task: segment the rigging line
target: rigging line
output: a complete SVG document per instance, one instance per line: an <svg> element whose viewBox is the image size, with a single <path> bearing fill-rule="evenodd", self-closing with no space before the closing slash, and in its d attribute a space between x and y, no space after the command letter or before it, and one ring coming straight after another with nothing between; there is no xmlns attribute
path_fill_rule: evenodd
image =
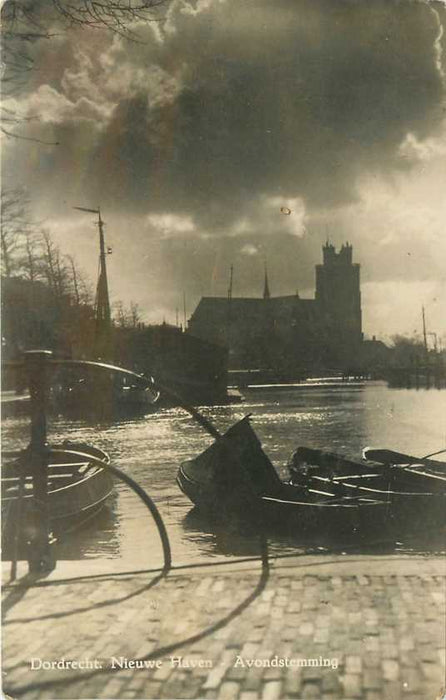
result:
<svg viewBox="0 0 446 700"><path fill-rule="evenodd" d="M421 458L422 459L427 459L436 455L446 453L446 448L445 448L432 453L431 453Z"/></svg>

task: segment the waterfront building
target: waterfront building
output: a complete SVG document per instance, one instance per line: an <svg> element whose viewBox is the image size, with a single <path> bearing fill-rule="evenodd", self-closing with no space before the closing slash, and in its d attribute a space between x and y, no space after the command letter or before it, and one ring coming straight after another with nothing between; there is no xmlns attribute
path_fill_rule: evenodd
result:
<svg viewBox="0 0 446 700"><path fill-rule="evenodd" d="M231 368L267 367L285 375L296 374L317 368L344 370L356 366L362 343L362 326L360 280L360 265L353 262L352 246L347 242L337 252L333 244L327 242L323 247L323 263L316 265L316 286L315 297L311 299L300 298L299 294L275 297L270 293L270 283L266 268L263 295L258 298L234 297L230 294L226 297L203 297L189 320L188 331L192 335L229 348Z"/></svg>

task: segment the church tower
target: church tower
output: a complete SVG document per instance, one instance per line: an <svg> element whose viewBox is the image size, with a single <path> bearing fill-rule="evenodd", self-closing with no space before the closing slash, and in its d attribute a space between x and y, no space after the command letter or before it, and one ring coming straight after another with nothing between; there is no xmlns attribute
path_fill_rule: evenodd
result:
<svg viewBox="0 0 446 700"><path fill-rule="evenodd" d="M332 355L346 364L354 364L362 341L362 324L360 282L360 265L352 262L352 247L349 243L343 244L338 253L332 244L328 242L323 246L323 264L316 265L316 302L318 309L318 313L328 347Z"/></svg>

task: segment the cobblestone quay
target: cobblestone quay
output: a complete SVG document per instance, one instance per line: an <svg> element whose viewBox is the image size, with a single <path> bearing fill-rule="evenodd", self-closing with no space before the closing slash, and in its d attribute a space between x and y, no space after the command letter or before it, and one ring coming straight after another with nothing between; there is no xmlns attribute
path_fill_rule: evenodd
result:
<svg viewBox="0 0 446 700"><path fill-rule="evenodd" d="M269 571L262 570L258 562L174 569L165 577L156 572L91 576L93 564L61 561L43 585L29 587L21 581L3 588L3 692L13 698L40 699L209 698L251 700L299 699L432 700L443 697L445 640L445 563L439 558L396 556L351 556L272 558Z"/></svg>

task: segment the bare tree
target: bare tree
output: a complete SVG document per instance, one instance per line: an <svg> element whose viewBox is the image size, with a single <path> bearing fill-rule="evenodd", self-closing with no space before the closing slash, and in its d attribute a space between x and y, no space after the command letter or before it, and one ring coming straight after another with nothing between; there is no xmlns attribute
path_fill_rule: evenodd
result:
<svg viewBox="0 0 446 700"><path fill-rule="evenodd" d="M141 321L140 309L138 304L132 301L130 303L129 315L130 317L130 324L132 328L137 328Z"/></svg>
<svg viewBox="0 0 446 700"><path fill-rule="evenodd" d="M24 233L23 254L20 269L20 271L24 278L32 282L34 282L41 278L42 274L42 249L37 232L28 230Z"/></svg>
<svg viewBox="0 0 446 700"><path fill-rule="evenodd" d="M132 26L136 22L155 20L154 10L163 4L165 0L80 0L76 3L69 0L52 0L52 4L59 16L69 26L91 27L97 29L107 29L131 38L136 38Z"/></svg>
<svg viewBox="0 0 446 700"><path fill-rule="evenodd" d="M13 276L14 264L14 253L16 249L16 241L13 235L2 225L1 230L1 270L3 275L8 278Z"/></svg>
<svg viewBox="0 0 446 700"><path fill-rule="evenodd" d="M79 298L81 305L88 306L93 306L94 299L93 288L91 282L85 275L82 271L78 270L77 276L78 280Z"/></svg>
<svg viewBox="0 0 446 700"><path fill-rule="evenodd" d="M119 327L123 328L127 326L127 321L122 301L114 302L114 319Z"/></svg>
<svg viewBox="0 0 446 700"><path fill-rule="evenodd" d="M138 38L134 28L137 23L157 21L156 10L167 0L48 0L43 3L36 0L6 0L1 9L1 36L3 48L4 77L2 82L9 92L15 92L33 67L33 57L29 50L35 43L64 33L74 28L86 28L107 30L137 42Z"/></svg>
<svg viewBox="0 0 446 700"><path fill-rule="evenodd" d="M78 276L79 278L78 272L75 261L72 256L67 256L67 261L68 259L70 265L71 275L72 288L74 296L74 300L77 306L81 305L80 304L80 300L79 281Z"/></svg>
<svg viewBox="0 0 446 700"><path fill-rule="evenodd" d="M113 304L114 310L114 319L119 328L137 328L141 323L141 317L139 305L133 301L131 301L129 307L124 307L123 301L118 301Z"/></svg>
<svg viewBox="0 0 446 700"><path fill-rule="evenodd" d="M70 281L68 268L66 262L66 258L61 253L58 247L55 258L56 270L56 284L57 294L61 296L69 296L70 290Z"/></svg>
<svg viewBox="0 0 446 700"><path fill-rule="evenodd" d="M76 305L76 306L85 305L91 305L93 301L93 296L90 282L86 278L82 271L79 268L77 263L73 257L68 255L66 259L68 262L68 271L70 279L70 283L69 286L71 295Z"/></svg>
<svg viewBox="0 0 446 700"><path fill-rule="evenodd" d="M42 241L44 250L43 255L43 266L44 272L48 285L53 292L55 291L55 281L56 277L55 260L55 246L48 231L44 230L42 233Z"/></svg>
<svg viewBox="0 0 446 700"><path fill-rule="evenodd" d="M49 232L45 229L42 233L43 251L43 268L45 277L49 287L59 302L60 300L69 293L69 280L68 269L59 248L54 242Z"/></svg>
<svg viewBox="0 0 446 700"><path fill-rule="evenodd" d="M0 33L2 48L2 90L4 98L17 93L25 86L34 67L33 48L37 43L67 32L74 28L84 28L108 30L134 41L138 40L134 28L137 23L157 20L156 9L167 0L47 0L43 3L36 0L6 0L1 9L1 23ZM49 141L24 134L22 129L17 131L16 126L22 127L31 119L13 110L3 107L1 113L1 123L0 130L7 138L16 138L54 146L59 145L58 141Z"/></svg>
<svg viewBox="0 0 446 700"><path fill-rule="evenodd" d="M1 242L2 264L2 272L6 277L10 277L18 273L20 266L20 253L24 235L32 229L33 225L31 221L28 209L29 202L24 188L3 188L1 195Z"/></svg>
<svg viewBox="0 0 446 700"><path fill-rule="evenodd" d="M32 282L42 280L46 282L56 297L71 296L77 305L88 305L92 303L92 293L90 284L72 257L63 255L48 231L39 229L40 223L32 219L29 209L29 200L26 192L22 187L4 188L1 195L1 272L6 277L17 276Z"/></svg>

